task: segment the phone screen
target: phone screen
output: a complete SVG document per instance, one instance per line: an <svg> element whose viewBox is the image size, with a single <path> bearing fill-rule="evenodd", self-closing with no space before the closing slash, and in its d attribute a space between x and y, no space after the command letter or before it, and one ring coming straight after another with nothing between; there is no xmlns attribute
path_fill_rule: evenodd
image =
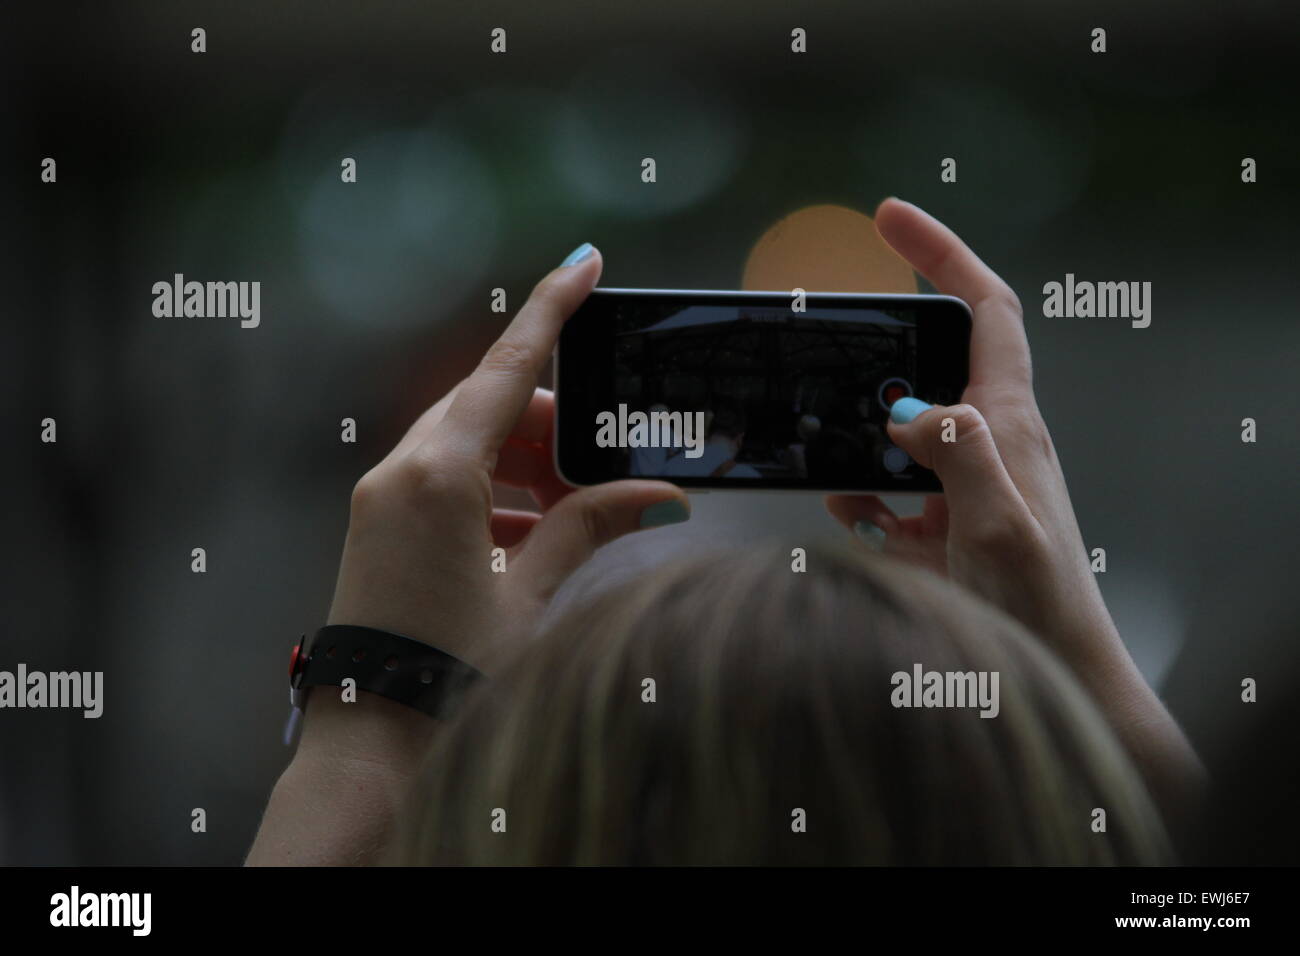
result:
<svg viewBox="0 0 1300 956"><path fill-rule="evenodd" d="M562 330L556 355L556 461L562 477L581 486L634 476L667 480L686 487L902 492L942 490L937 478L891 442L885 427L893 401L908 395L937 405L958 403L967 379L971 313L961 300L944 296L899 296L808 293L799 301L793 294L596 289Z"/></svg>

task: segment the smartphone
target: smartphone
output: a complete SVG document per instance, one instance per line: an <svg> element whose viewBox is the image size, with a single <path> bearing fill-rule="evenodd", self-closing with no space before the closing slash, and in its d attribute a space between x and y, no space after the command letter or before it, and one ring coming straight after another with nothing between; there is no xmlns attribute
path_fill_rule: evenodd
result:
<svg viewBox="0 0 1300 956"><path fill-rule="evenodd" d="M950 296L767 292L612 289L597 288L563 327L555 353L555 451L558 474L571 485L586 485L636 477L666 480L687 488L901 493L941 491L937 477L892 443L885 428L892 403L907 395L935 404L956 404L967 382L971 315L966 303Z"/></svg>

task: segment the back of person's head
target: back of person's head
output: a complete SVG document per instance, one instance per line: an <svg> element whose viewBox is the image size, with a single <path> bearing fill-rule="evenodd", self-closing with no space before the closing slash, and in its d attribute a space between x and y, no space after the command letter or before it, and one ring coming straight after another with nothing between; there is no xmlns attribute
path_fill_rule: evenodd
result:
<svg viewBox="0 0 1300 956"><path fill-rule="evenodd" d="M789 547L747 548L674 563L564 612L492 679L481 684L439 736L417 786L400 847L407 863L545 864L1140 864L1168 862L1165 830L1137 774L1098 712L1061 663L1011 619L934 576L857 550L809 547L805 572L794 571ZM917 663L927 672L998 672L998 715L982 718L978 707L895 708L897 672L911 676ZM1097 808L1105 811L1105 831L1097 833Z"/></svg>

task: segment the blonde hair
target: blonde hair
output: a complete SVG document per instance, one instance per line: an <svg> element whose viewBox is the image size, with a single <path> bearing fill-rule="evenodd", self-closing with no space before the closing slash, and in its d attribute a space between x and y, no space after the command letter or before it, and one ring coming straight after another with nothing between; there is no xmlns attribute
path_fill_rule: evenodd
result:
<svg viewBox="0 0 1300 956"><path fill-rule="evenodd" d="M788 547L714 553L665 567L564 614L473 696L440 735L418 780L398 845L403 863L530 864L1148 864L1170 862L1166 834L1139 777L1090 699L1058 660L1010 618L935 576L857 551L810 547L805 574L792 571ZM892 675L918 664L939 672L999 672L1000 713L983 719L974 708L899 709L891 704ZM1105 810L1105 832L1094 831L1097 808ZM807 830L797 833L798 809L803 811Z"/></svg>

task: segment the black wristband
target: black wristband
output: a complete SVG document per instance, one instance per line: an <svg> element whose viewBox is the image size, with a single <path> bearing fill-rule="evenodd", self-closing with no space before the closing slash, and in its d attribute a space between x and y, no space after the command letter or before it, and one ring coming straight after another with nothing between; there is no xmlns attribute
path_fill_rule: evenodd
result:
<svg viewBox="0 0 1300 956"><path fill-rule="evenodd" d="M299 709L305 707L305 690L315 686L342 686L344 679L353 678L357 690L378 694L438 718L445 718L463 692L483 676L478 670L454 657L427 644L388 632L360 626L330 625L317 630L309 649L304 650L305 634L294 648L290 664L291 702Z"/></svg>

